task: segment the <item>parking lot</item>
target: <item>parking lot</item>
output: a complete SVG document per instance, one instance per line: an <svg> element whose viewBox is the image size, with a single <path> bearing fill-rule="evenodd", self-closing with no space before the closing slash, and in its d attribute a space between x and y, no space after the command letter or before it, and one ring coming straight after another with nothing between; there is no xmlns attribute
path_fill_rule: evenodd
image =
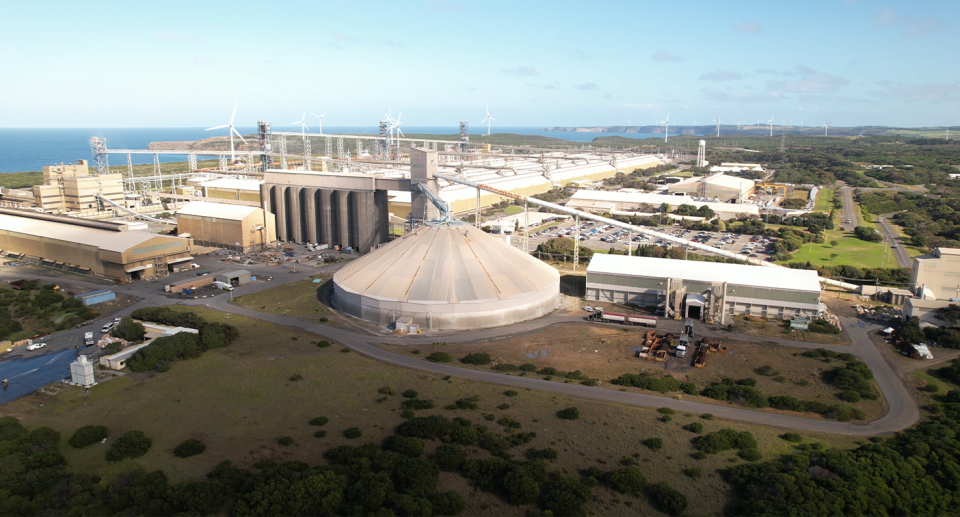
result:
<svg viewBox="0 0 960 517"><path fill-rule="evenodd" d="M772 248L775 238L730 233L687 230L677 227L662 226L650 229L671 235L753 258L764 259L773 253ZM633 235L631 243L629 233L625 230L592 222L581 223L580 235L581 245L588 248L598 250L607 250L611 248L626 250L628 245L634 249L642 244L670 247L675 247L679 245L642 235ZM557 224L530 234L530 250L551 238L563 237L574 238L574 221L564 223ZM515 237L512 241L515 246L520 246L520 240ZM691 248L690 253L706 253Z"/></svg>

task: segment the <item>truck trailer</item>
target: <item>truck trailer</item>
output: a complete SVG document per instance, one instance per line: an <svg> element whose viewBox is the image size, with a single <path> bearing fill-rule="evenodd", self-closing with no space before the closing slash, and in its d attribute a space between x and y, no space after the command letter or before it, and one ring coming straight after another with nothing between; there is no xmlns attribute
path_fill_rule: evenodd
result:
<svg viewBox="0 0 960 517"><path fill-rule="evenodd" d="M658 318L654 316L610 312L604 311L602 308L591 314L588 318L591 321L616 322L627 325L642 325L648 327L657 328Z"/></svg>

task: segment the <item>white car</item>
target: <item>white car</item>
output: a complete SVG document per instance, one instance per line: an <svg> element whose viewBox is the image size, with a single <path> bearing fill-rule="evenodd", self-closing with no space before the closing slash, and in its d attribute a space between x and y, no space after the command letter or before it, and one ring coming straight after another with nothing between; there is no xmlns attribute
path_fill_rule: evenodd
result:
<svg viewBox="0 0 960 517"><path fill-rule="evenodd" d="M45 347L46 345L45 343L41 342L37 343L34 343L30 345L28 345L26 349L29 351L33 351L38 350Z"/></svg>
<svg viewBox="0 0 960 517"><path fill-rule="evenodd" d="M592 312L593 310L594 312L594 308L589 306L585 306L584 308L583 306L583 310Z"/></svg>
<svg viewBox="0 0 960 517"><path fill-rule="evenodd" d="M100 333L105 334L111 331L116 324L112 322L105 324L102 328Z"/></svg>

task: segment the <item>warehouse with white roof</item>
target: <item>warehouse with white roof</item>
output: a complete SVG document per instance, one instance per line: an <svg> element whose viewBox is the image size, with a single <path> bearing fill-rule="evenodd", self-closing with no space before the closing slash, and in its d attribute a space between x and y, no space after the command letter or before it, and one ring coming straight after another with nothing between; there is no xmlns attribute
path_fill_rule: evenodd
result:
<svg viewBox="0 0 960 517"><path fill-rule="evenodd" d="M276 226L274 214L265 211L258 207L196 201L186 205L176 213L177 226L179 235L188 236L198 245L225 248L244 253L264 248L266 243L276 242Z"/></svg>
<svg viewBox="0 0 960 517"><path fill-rule="evenodd" d="M685 195L668 195L638 192L579 190L565 203L567 207L594 213L640 213L647 214L658 211L663 202L670 205L670 209L674 210L681 205L691 205L696 207L707 206L721 219L726 220L744 215L759 215L759 206L752 204L720 203L696 201Z"/></svg>
<svg viewBox="0 0 960 517"><path fill-rule="evenodd" d="M735 264L614 255L594 254L587 269L585 300L661 308L668 317L687 317L725 324L732 323L732 315L744 315L788 319L796 317L816 318L819 312L821 290L819 277L816 271Z"/></svg>
<svg viewBox="0 0 960 517"><path fill-rule="evenodd" d="M693 177L671 185L667 188L670 194L685 195L697 198L708 199L716 199L722 202L741 203L747 200L753 193L756 184L753 180L732 176L725 175L721 172L709 176Z"/></svg>

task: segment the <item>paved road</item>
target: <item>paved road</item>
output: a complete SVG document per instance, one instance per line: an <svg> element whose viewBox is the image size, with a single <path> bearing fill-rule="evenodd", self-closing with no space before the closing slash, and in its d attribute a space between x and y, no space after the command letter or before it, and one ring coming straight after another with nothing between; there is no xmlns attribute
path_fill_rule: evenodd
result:
<svg viewBox="0 0 960 517"><path fill-rule="evenodd" d="M878 383L892 409L881 418L866 423L848 423L803 418L746 409L671 399L657 396L569 384L468 369L430 362L390 352L377 347L376 343L391 343L417 345L435 342L438 338L403 339L382 337L285 316L251 310L229 304L225 298L216 298L207 305L212 308L314 333L335 341L371 358L388 363L441 375L449 375L508 386L554 392L577 397L644 407L669 407L675 410L696 413L710 413L722 418L795 430L864 436L896 432L912 425L920 418L919 409L907 390L886 363L864 328L859 326L856 319L849 318L843 321L853 341L853 345L835 347L775 339L765 339L800 348L824 348L851 353L861 358L874 372ZM576 317L553 316L514 326L466 333L462 332L443 336L442 340L448 342L466 342L501 337L552 325L564 320L580 320Z"/></svg>
<svg viewBox="0 0 960 517"><path fill-rule="evenodd" d="M881 231L886 239L893 248L894 255L898 263L901 268L908 268L912 267L912 259L903 244L899 236L887 219L894 214L886 214L879 217L879 222Z"/></svg>
<svg viewBox="0 0 960 517"><path fill-rule="evenodd" d="M842 218L841 229L852 232L855 227L859 226L859 216L857 206L854 202L853 197L853 188L844 185L841 190L843 206L842 211ZM847 223L848 220L852 222Z"/></svg>

